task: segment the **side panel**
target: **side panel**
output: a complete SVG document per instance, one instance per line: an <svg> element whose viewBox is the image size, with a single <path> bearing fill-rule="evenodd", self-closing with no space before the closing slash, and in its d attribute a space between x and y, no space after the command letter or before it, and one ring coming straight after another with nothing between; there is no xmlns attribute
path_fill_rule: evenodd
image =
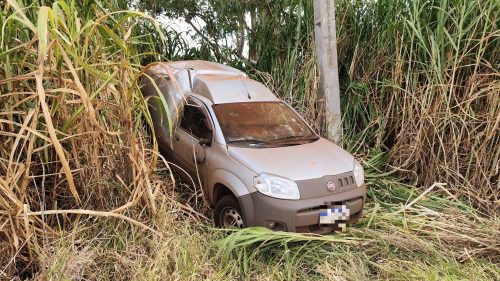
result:
<svg viewBox="0 0 500 281"><path fill-rule="evenodd" d="M192 136L183 129L178 127L174 135L173 147L174 147L173 153L175 162L176 162L191 175L198 185L198 178L197 176L199 173L198 169L202 169L206 164L205 160L201 162L196 162L195 154L206 154L206 148L202 147L199 143L197 139ZM203 178L199 179L203 182Z"/></svg>

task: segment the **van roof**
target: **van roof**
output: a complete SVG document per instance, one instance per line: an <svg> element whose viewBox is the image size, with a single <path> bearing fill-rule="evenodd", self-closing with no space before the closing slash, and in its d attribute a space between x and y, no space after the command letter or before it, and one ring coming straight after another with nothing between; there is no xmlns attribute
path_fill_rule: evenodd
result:
<svg viewBox="0 0 500 281"><path fill-rule="evenodd" d="M208 61L198 60L190 60L186 61L174 61L166 63L172 68L177 69L183 69L190 70L192 76L195 76L199 74L211 74L215 75L236 76L243 76L247 77L245 73L235 68L218 63Z"/></svg>
<svg viewBox="0 0 500 281"><path fill-rule="evenodd" d="M192 92L202 95L211 100L215 104L226 103L245 102L268 101L278 101L277 97L267 88L262 84L247 77L218 75L208 74L204 74L202 75L197 75L194 79Z"/></svg>
<svg viewBox="0 0 500 281"><path fill-rule="evenodd" d="M177 61L164 63L170 67L170 69L176 78L177 82L185 95L191 92L201 95L212 101L214 104L242 102L267 101L278 101L278 98L266 87L260 83L247 77L245 73L235 68L213 62L198 60L192 60L190 61ZM145 72L149 75L162 76L168 76L164 64L160 64Z"/></svg>

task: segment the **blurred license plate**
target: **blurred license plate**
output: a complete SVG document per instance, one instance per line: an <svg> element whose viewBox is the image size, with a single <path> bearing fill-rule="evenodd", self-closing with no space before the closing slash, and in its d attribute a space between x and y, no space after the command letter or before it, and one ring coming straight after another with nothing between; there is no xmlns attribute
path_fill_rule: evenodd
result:
<svg viewBox="0 0 500 281"><path fill-rule="evenodd" d="M346 205L338 205L334 206L329 206L326 208L321 210L320 213L320 224L334 224L342 222L349 220L350 212L349 207L348 209Z"/></svg>

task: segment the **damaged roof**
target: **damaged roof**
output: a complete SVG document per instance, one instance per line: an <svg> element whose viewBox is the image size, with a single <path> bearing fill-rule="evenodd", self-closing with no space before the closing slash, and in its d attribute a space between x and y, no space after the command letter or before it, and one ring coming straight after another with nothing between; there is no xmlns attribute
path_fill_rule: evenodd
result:
<svg viewBox="0 0 500 281"><path fill-rule="evenodd" d="M175 82L169 81L170 89L167 91L161 90L164 95L172 94L176 95L180 94L185 95L190 92L199 94L211 100L214 104L225 103L260 101L278 101L277 97L266 87L260 83L247 77L245 73L235 68L213 62L199 60L179 61L163 63L154 66L144 73L150 76L154 76L154 80L168 78L173 74L179 87L175 86ZM184 93L179 93L179 88ZM166 97L167 101L171 97Z"/></svg>

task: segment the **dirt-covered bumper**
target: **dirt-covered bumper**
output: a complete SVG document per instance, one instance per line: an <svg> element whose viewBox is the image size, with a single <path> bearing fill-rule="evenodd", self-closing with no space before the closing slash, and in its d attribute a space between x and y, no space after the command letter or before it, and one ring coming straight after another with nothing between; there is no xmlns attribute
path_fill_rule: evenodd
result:
<svg viewBox="0 0 500 281"><path fill-rule="evenodd" d="M343 205L348 207L350 213L349 217L345 222L349 224L355 223L361 216L365 200L366 190L366 186L362 185L361 187L334 194L313 198L297 200L286 200L269 197L258 192L254 192L239 198L241 207L248 226L263 226L274 230L307 233L328 233L334 231L338 225L320 224L320 213L325 210L328 206Z"/></svg>

